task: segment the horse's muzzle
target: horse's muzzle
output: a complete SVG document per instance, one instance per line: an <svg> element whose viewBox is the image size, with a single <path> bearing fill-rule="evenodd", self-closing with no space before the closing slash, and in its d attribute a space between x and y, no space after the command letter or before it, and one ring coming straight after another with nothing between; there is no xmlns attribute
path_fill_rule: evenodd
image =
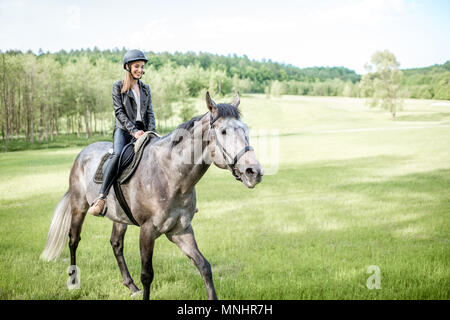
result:
<svg viewBox="0 0 450 320"><path fill-rule="evenodd" d="M259 165L252 165L247 167L246 166L244 174L242 174L246 177L242 180L247 180L242 182L249 188L252 188L262 181L262 177L264 174L264 169Z"/></svg>

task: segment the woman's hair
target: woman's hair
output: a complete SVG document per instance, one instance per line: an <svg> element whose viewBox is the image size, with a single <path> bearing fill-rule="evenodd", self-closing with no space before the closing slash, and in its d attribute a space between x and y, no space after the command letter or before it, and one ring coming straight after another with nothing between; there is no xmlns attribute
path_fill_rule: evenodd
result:
<svg viewBox="0 0 450 320"><path fill-rule="evenodd" d="M128 71L126 71L123 82L122 81L122 86L121 93L125 93L129 91L131 88L131 86L133 78L130 72ZM128 64L128 69L129 67L131 71L131 65L133 62L129 63Z"/></svg>

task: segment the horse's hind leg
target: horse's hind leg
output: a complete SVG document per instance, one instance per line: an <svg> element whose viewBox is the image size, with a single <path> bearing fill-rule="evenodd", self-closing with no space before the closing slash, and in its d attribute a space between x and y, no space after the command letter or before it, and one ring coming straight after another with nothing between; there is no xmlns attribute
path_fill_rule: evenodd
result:
<svg viewBox="0 0 450 320"><path fill-rule="evenodd" d="M191 226L181 234L172 235L166 234L167 238L171 241L175 243L192 261L195 265L199 271L203 279L206 288L207 294L209 300L217 300L217 296L215 290L212 277L212 273L210 265L208 261L204 257L199 250L195 239L192 227Z"/></svg>
<svg viewBox="0 0 450 320"><path fill-rule="evenodd" d="M69 234L69 245L71 257L71 265L76 265L76 252L80 239L81 241L81 235L80 237L82 225L84 221L85 215L85 213L80 212L75 209L72 209L72 220L70 229Z"/></svg>
<svg viewBox="0 0 450 320"><path fill-rule="evenodd" d="M115 222L114 221L110 242L120 270L122 275L124 285L130 289L132 296L140 292L138 288L135 284L129 272L123 255L124 237L127 229L127 225Z"/></svg>
<svg viewBox="0 0 450 320"><path fill-rule="evenodd" d="M71 260L71 267L69 270L69 275L72 279L72 284L75 284L76 278L77 277L73 275L76 271L76 252L79 242L81 239L81 233L82 225L84 221L86 213L87 207L87 203L81 200L79 201L75 200L76 195L72 194L71 201L71 207L72 213L71 224L69 234L69 244Z"/></svg>

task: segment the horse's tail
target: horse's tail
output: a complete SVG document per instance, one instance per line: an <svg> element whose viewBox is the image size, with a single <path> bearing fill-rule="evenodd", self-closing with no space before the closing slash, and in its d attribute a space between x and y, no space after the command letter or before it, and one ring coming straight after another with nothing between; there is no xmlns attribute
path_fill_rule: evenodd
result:
<svg viewBox="0 0 450 320"><path fill-rule="evenodd" d="M71 217L72 219L70 200L70 191L67 191L63 197L58 204L54 213L50 227L46 244L43 252L40 257L43 260L49 261L57 259L65 245L68 237L69 231L71 224Z"/></svg>

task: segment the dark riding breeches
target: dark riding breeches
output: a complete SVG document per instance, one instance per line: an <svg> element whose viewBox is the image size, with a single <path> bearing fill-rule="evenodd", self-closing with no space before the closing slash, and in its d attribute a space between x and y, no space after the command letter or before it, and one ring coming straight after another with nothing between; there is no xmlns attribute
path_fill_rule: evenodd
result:
<svg viewBox="0 0 450 320"><path fill-rule="evenodd" d="M116 127L114 131L113 146L113 152L111 155L103 176L103 180L100 192L105 199L112 185L117 177L118 171L119 161L120 155L123 149L128 143L132 141L133 137L126 131L122 129ZM139 124L137 129L141 130Z"/></svg>

